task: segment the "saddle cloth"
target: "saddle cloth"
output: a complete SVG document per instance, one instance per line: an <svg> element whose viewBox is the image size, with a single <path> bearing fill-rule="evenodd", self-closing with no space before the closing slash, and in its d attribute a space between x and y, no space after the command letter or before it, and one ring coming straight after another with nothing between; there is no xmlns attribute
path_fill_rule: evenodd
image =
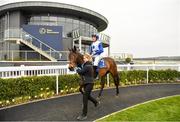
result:
<svg viewBox="0 0 180 122"><path fill-rule="evenodd" d="M99 63L98 64L98 68L106 68L106 64L104 60L105 59L100 59Z"/></svg>

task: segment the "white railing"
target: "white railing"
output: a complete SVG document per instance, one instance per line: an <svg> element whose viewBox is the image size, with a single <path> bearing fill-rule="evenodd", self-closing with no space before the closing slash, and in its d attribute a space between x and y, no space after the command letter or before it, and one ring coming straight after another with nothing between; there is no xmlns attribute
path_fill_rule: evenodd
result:
<svg viewBox="0 0 180 122"><path fill-rule="evenodd" d="M74 72L70 72L68 68L68 65L63 65L45 66L28 66L20 65L22 66L5 67L0 67L0 78L16 78L20 77L35 76L46 76L59 75L70 74ZM148 71L152 69L153 70L163 70L168 69L180 71L180 64L173 65L157 64L148 64L146 65L117 65L118 69L118 71L133 70L144 70Z"/></svg>
<svg viewBox="0 0 180 122"><path fill-rule="evenodd" d="M0 67L0 78L15 78L31 76L56 76L56 92L58 95L58 82L59 84L58 77L59 75L72 74L70 73L74 74L76 72L69 72L68 65L64 65L50 66L27 66L21 65L23 66L5 67ZM132 70L145 70L147 71L146 75L147 81L148 84L149 78L149 71L150 69L155 70L163 70L168 69L180 71L180 64L173 65L157 64L148 64L146 65L117 65L118 69L118 71L122 71L127 70L127 71ZM109 84L109 76L108 74L107 80L107 84Z"/></svg>
<svg viewBox="0 0 180 122"><path fill-rule="evenodd" d="M31 76L56 76L56 93L57 95L59 93L58 88L59 90L58 86L59 82L58 77L60 75L70 74L68 69L68 65L56 66L28 66L20 65L22 66L10 67L0 67L0 78L15 78Z"/></svg>
<svg viewBox="0 0 180 122"><path fill-rule="evenodd" d="M21 77L34 76L48 76L59 75L63 75L68 74L69 70L68 71L67 65L53 66L28 66L20 65L22 66L6 67L0 67L0 78L17 78Z"/></svg>
<svg viewBox="0 0 180 122"><path fill-rule="evenodd" d="M132 65L128 64L126 65L117 65L118 69L118 71L131 70L164 70L168 69L180 71L180 64L138 64Z"/></svg>
<svg viewBox="0 0 180 122"><path fill-rule="evenodd" d="M146 72L146 82L148 85L149 81L149 70L166 70L168 69L180 71L180 64L171 64L173 65L165 64L141 64L137 65L136 63L136 65L132 65L128 64L129 65L117 65L118 71L123 71L128 70L126 71L135 70L145 70ZM107 81L108 83L109 85L109 81Z"/></svg>

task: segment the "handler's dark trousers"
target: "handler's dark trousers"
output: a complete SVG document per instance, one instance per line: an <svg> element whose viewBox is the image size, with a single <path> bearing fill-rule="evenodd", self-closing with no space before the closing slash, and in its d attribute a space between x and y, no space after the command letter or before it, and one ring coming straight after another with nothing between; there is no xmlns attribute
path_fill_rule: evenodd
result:
<svg viewBox="0 0 180 122"><path fill-rule="evenodd" d="M86 116L87 115L88 101L89 100L94 103L95 106L97 103L98 103L96 99L91 96L91 92L93 88L94 83L87 83L89 84L85 84L84 87L83 101L83 115Z"/></svg>

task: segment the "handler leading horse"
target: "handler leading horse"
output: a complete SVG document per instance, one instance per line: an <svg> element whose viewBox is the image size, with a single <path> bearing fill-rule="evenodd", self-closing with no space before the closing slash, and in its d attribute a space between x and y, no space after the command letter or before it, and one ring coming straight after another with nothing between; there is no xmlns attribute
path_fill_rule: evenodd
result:
<svg viewBox="0 0 180 122"><path fill-rule="evenodd" d="M99 77L101 80L100 85L101 83L101 87L98 97L101 98L99 97L103 94L102 93L105 83L105 78L108 73L110 73L112 75L114 82L114 83L116 87L116 94L118 97L119 91L119 87L118 89L119 83L119 77L116 64L114 60L112 58L108 57L105 57L101 59L104 63L105 67L103 67L99 68L98 73ZM80 66L84 63L83 60L83 55L78 51L77 50L75 46L73 49L69 49L70 53L69 54L69 68L71 71L74 70L74 67L82 67ZM81 89L82 86L80 86L80 92L83 93Z"/></svg>

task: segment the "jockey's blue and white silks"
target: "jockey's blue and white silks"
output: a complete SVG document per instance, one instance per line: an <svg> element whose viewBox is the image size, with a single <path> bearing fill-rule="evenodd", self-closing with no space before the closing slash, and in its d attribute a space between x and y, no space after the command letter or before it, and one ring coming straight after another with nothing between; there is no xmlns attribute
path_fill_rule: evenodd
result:
<svg viewBox="0 0 180 122"><path fill-rule="evenodd" d="M101 55L104 51L102 44L102 41L101 43L98 39L97 41L93 42L90 47L90 54L95 58L93 64L95 65L93 66L98 66L98 63L102 56Z"/></svg>
<svg viewBox="0 0 180 122"><path fill-rule="evenodd" d="M102 44L102 42L101 42L97 40L97 41L92 43L90 47L90 54L94 56L102 55L100 54L103 53L104 51Z"/></svg>

